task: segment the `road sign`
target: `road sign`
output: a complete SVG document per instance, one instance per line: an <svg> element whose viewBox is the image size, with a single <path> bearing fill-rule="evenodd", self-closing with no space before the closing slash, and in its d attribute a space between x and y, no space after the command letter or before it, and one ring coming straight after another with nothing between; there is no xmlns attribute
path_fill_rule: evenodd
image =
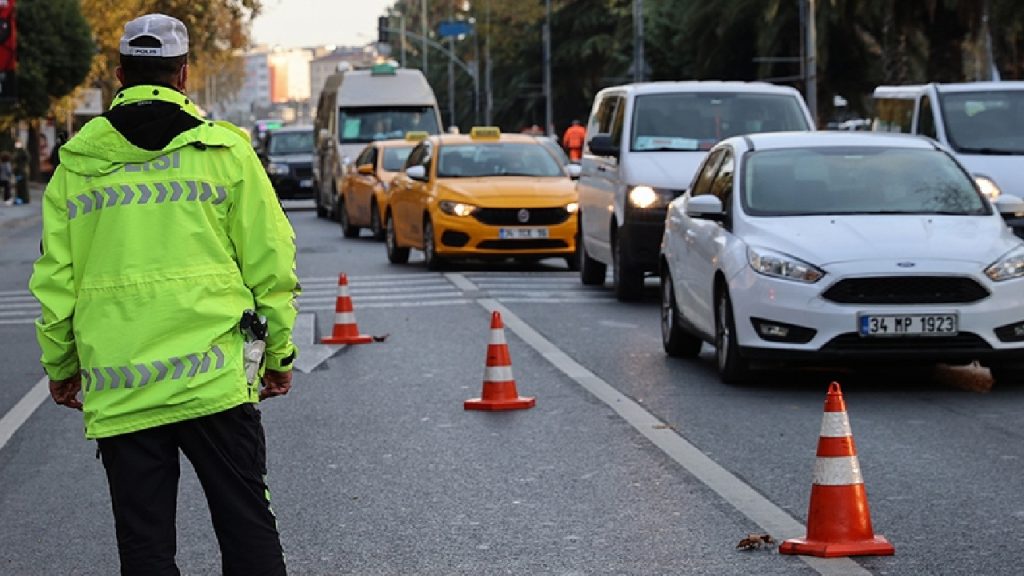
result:
<svg viewBox="0 0 1024 576"><path fill-rule="evenodd" d="M470 22L461 20L456 20L452 21L442 21L438 26L438 35L442 38L454 36L462 36L471 34L473 30L473 26Z"/></svg>

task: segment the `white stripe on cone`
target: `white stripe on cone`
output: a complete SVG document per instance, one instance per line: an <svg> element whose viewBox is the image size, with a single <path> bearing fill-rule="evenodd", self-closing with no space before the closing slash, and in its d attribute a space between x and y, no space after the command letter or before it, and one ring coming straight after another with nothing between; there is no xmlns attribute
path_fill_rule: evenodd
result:
<svg viewBox="0 0 1024 576"><path fill-rule="evenodd" d="M354 314L350 312L336 312L334 322L336 324L354 324L356 323Z"/></svg>
<svg viewBox="0 0 1024 576"><path fill-rule="evenodd" d="M489 366L485 368L484 382L504 382L513 381L513 376L511 366Z"/></svg>
<svg viewBox="0 0 1024 576"><path fill-rule="evenodd" d="M502 345L506 344L506 338L505 340L504 330L500 328L496 328L491 330L490 339L489 343L492 345Z"/></svg>
<svg viewBox="0 0 1024 576"><path fill-rule="evenodd" d="M815 464L812 483L816 485L827 486L838 486L858 484L863 484L863 479L856 455L851 457L817 457Z"/></svg>
<svg viewBox="0 0 1024 576"><path fill-rule="evenodd" d="M852 436L852 431L849 422L848 416L846 412L825 412L822 420L820 436L828 438L845 437Z"/></svg>

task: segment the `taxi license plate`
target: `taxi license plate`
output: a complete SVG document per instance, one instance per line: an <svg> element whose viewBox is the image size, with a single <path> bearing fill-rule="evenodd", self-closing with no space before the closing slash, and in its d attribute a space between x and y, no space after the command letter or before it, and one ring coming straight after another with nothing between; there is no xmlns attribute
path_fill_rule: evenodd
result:
<svg viewBox="0 0 1024 576"><path fill-rule="evenodd" d="M909 337L932 336L949 336L958 334L958 316L954 314L907 314L903 315L893 314L886 315L864 314L858 316L859 335L863 337Z"/></svg>
<svg viewBox="0 0 1024 576"><path fill-rule="evenodd" d="M299 184L301 188L311 188L312 186L312 180L310 179L304 179L306 180L301 180Z"/></svg>
<svg viewBox="0 0 1024 576"><path fill-rule="evenodd" d="M499 231L499 238L504 239L542 239L548 237L548 228L501 228Z"/></svg>

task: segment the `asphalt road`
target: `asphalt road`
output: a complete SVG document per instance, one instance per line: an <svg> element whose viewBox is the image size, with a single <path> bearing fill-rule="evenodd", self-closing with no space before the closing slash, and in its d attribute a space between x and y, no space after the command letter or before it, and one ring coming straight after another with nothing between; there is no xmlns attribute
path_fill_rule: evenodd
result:
<svg viewBox="0 0 1024 576"><path fill-rule="evenodd" d="M316 575L863 574L1017 574L1024 507L1018 494L1024 458L1020 427L1024 386L992 386L986 370L967 367L898 373L770 373L745 386L723 386L715 375L709 348L698 362L669 359L661 351L656 285L640 304L616 303L609 288L585 288L559 259L532 266L471 264L436 273L426 271L416 251L407 266L389 265L382 245L365 237L345 241L337 224L317 219L311 210L288 211L298 235L302 314L315 314L321 334L331 329L338 274L347 274L360 331L386 338L384 342L342 348L312 372L297 374L291 395L262 405L268 439L269 479L291 573ZM76 414L45 401L12 430L12 411L41 379L31 320L38 313L25 288L38 244L38 223L30 219L0 230L0 356L4 364L0 394L0 574L113 574L118 566L103 470ZM777 539L803 535L825 390L833 378L841 382L867 488L874 529L895 544L896 556L824 560L779 555L774 549L736 551L736 544L750 532L769 532ZM508 413L465 412L462 402L480 394L490 314L502 311L518 392L538 399L536 408ZM220 563L201 490L185 464L179 501L179 564L185 574L216 574Z"/></svg>

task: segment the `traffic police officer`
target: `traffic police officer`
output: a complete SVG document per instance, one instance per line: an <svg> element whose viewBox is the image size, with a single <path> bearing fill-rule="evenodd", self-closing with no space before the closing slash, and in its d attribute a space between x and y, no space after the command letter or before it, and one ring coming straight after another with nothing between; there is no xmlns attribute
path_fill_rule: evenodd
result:
<svg viewBox="0 0 1024 576"><path fill-rule="evenodd" d="M257 401L289 392L295 349L291 339L299 287L295 271L294 233L245 134L229 124L205 121L186 95L188 36L184 23L163 14L149 14L126 23L120 45L119 90L109 111L91 121L60 150L61 163L44 194L42 250L29 285L43 308L36 331L53 400L84 412L86 438L97 439L110 488L122 574L179 574L175 561L175 517L180 451L191 461L204 488L221 551L224 574L285 574L283 556L266 482L265 442ZM268 320L263 380L247 381L243 364L244 339L238 321L249 308Z"/></svg>

